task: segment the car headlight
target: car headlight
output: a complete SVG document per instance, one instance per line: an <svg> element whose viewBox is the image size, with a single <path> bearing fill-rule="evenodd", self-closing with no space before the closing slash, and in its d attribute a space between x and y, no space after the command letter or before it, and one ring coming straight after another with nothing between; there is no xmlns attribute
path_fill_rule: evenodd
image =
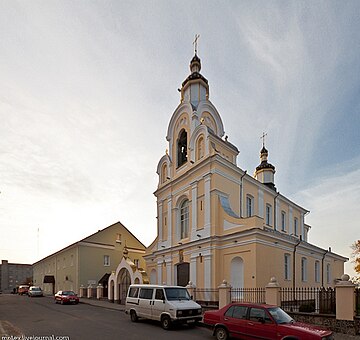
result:
<svg viewBox="0 0 360 340"><path fill-rule="evenodd" d="M183 314L183 311L179 310L181 311L177 311L177 315L180 316Z"/></svg>

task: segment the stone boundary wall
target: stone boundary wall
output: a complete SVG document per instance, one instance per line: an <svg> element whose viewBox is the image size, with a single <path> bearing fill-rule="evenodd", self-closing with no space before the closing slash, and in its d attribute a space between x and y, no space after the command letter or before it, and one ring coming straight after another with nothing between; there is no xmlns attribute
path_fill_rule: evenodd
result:
<svg viewBox="0 0 360 340"><path fill-rule="evenodd" d="M301 322L314 324L332 330L332 331L350 335L356 335L360 334L360 317L354 318L354 321L344 320L337 320L335 315L318 314L313 314L296 312L287 312L290 316L294 318L296 321Z"/></svg>

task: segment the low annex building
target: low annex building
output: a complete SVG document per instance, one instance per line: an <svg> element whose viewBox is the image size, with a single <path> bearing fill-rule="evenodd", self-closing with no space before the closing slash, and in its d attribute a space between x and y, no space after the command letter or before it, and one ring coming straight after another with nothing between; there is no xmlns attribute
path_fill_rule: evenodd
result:
<svg viewBox="0 0 360 340"><path fill-rule="evenodd" d="M151 283L187 285L190 280L195 286L202 288L217 288L224 279L234 287L264 287L275 276L282 287L331 286L344 272L344 263L348 259L329 250L320 248L309 242L310 227L304 220L309 211L277 191L274 178L276 167L269 163L264 138L260 156L260 162L253 177L237 165L238 148L228 140L220 114L210 100L208 80L200 73L201 62L196 52L190 63L190 74L183 82L180 90L180 102L171 117L167 131L168 149L158 163L157 172L159 178L158 187L154 194L157 199L157 237L146 251L147 272Z"/></svg>
<svg viewBox="0 0 360 340"><path fill-rule="evenodd" d="M100 282L104 288L104 297L107 297L108 291L108 280L112 272L115 272L123 257L124 251L133 264L138 268L144 268L145 264L143 257L145 250L145 246L124 226L119 222L117 222L55 253L50 255L39 261L33 264L33 280L35 285L39 286L44 290L45 294L53 294L59 290L72 290L78 293L81 286L85 287L92 286L94 289Z"/></svg>

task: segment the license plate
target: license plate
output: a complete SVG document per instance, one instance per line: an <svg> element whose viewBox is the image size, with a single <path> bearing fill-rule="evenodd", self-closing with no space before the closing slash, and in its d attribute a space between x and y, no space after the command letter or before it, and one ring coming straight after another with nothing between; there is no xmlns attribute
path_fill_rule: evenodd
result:
<svg viewBox="0 0 360 340"><path fill-rule="evenodd" d="M76 300L74 299L70 299L71 302L74 302Z"/></svg>
<svg viewBox="0 0 360 340"><path fill-rule="evenodd" d="M194 320L187 320L187 323L194 323L196 321Z"/></svg>

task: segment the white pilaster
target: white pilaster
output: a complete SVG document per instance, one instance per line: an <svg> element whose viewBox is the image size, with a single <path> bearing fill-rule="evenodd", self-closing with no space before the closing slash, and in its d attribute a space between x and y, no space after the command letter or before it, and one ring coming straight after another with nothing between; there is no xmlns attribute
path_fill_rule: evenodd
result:
<svg viewBox="0 0 360 340"><path fill-rule="evenodd" d="M158 203L158 220L157 218L158 226L158 249L159 249L163 248L161 247L163 239L163 203L162 201Z"/></svg>
<svg viewBox="0 0 360 340"><path fill-rule="evenodd" d="M211 268L211 254L208 253L208 254L203 255L204 267L204 275L205 281L204 280L205 287L203 288L210 288L212 287L211 282L212 275Z"/></svg>
<svg viewBox="0 0 360 340"><path fill-rule="evenodd" d="M264 218L264 194L263 190L259 188L258 191L258 216L262 218ZM254 210L253 214L256 215L256 213Z"/></svg>
<svg viewBox="0 0 360 340"><path fill-rule="evenodd" d="M168 198L167 204L168 202L168 214L167 223L168 229L167 246L170 247L171 247L172 243L172 199L170 195Z"/></svg>
<svg viewBox="0 0 360 340"><path fill-rule="evenodd" d="M293 226L293 208L291 207L289 207L289 219L288 223L289 227L289 235L290 235L294 233Z"/></svg>
<svg viewBox="0 0 360 340"><path fill-rule="evenodd" d="M162 271L163 261L158 261L157 264L157 283L161 285L163 283L162 280Z"/></svg>
<svg viewBox="0 0 360 340"><path fill-rule="evenodd" d="M197 253L191 255L190 264L190 279L189 279L196 287L196 282L197 264Z"/></svg>
<svg viewBox="0 0 360 340"><path fill-rule="evenodd" d="M302 240L306 241L305 235L304 220L304 213L301 213L300 218L300 235L302 236Z"/></svg>
<svg viewBox="0 0 360 340"><path fill-rule="evenodd" d="M281 228L281 221L280 210L280 206L278 196L275 200L275 208L276 220L274 224L274 229L276 230L280 230Z"/></svg>
<svg viewBox="0 0 360 340"><path fill-rule="evenodd" d="M196 239L197 223L197 200L198 182L196 181L192 183L191 182L192 192L191 190L192 200L192 212L191 219L192 223L191 228L191 240L195 240Z"/></svg>
<svg viewBox="0 0 360 340"><path fill-rule="evenodd" d="M171 285L173 284L172 275L172 260L170 259L166 259L166 267L167 279L166 281L167 285Z"/></svg>
<svg viewBox="0 0 360 340"><path fill-rule="evenodd" d="M204 178L204 189L205 193L204 202L205 207L204 208L204 236L210 236L211 218L211 199L210 195L211 183L211 174L207 174Z"/></svg>

